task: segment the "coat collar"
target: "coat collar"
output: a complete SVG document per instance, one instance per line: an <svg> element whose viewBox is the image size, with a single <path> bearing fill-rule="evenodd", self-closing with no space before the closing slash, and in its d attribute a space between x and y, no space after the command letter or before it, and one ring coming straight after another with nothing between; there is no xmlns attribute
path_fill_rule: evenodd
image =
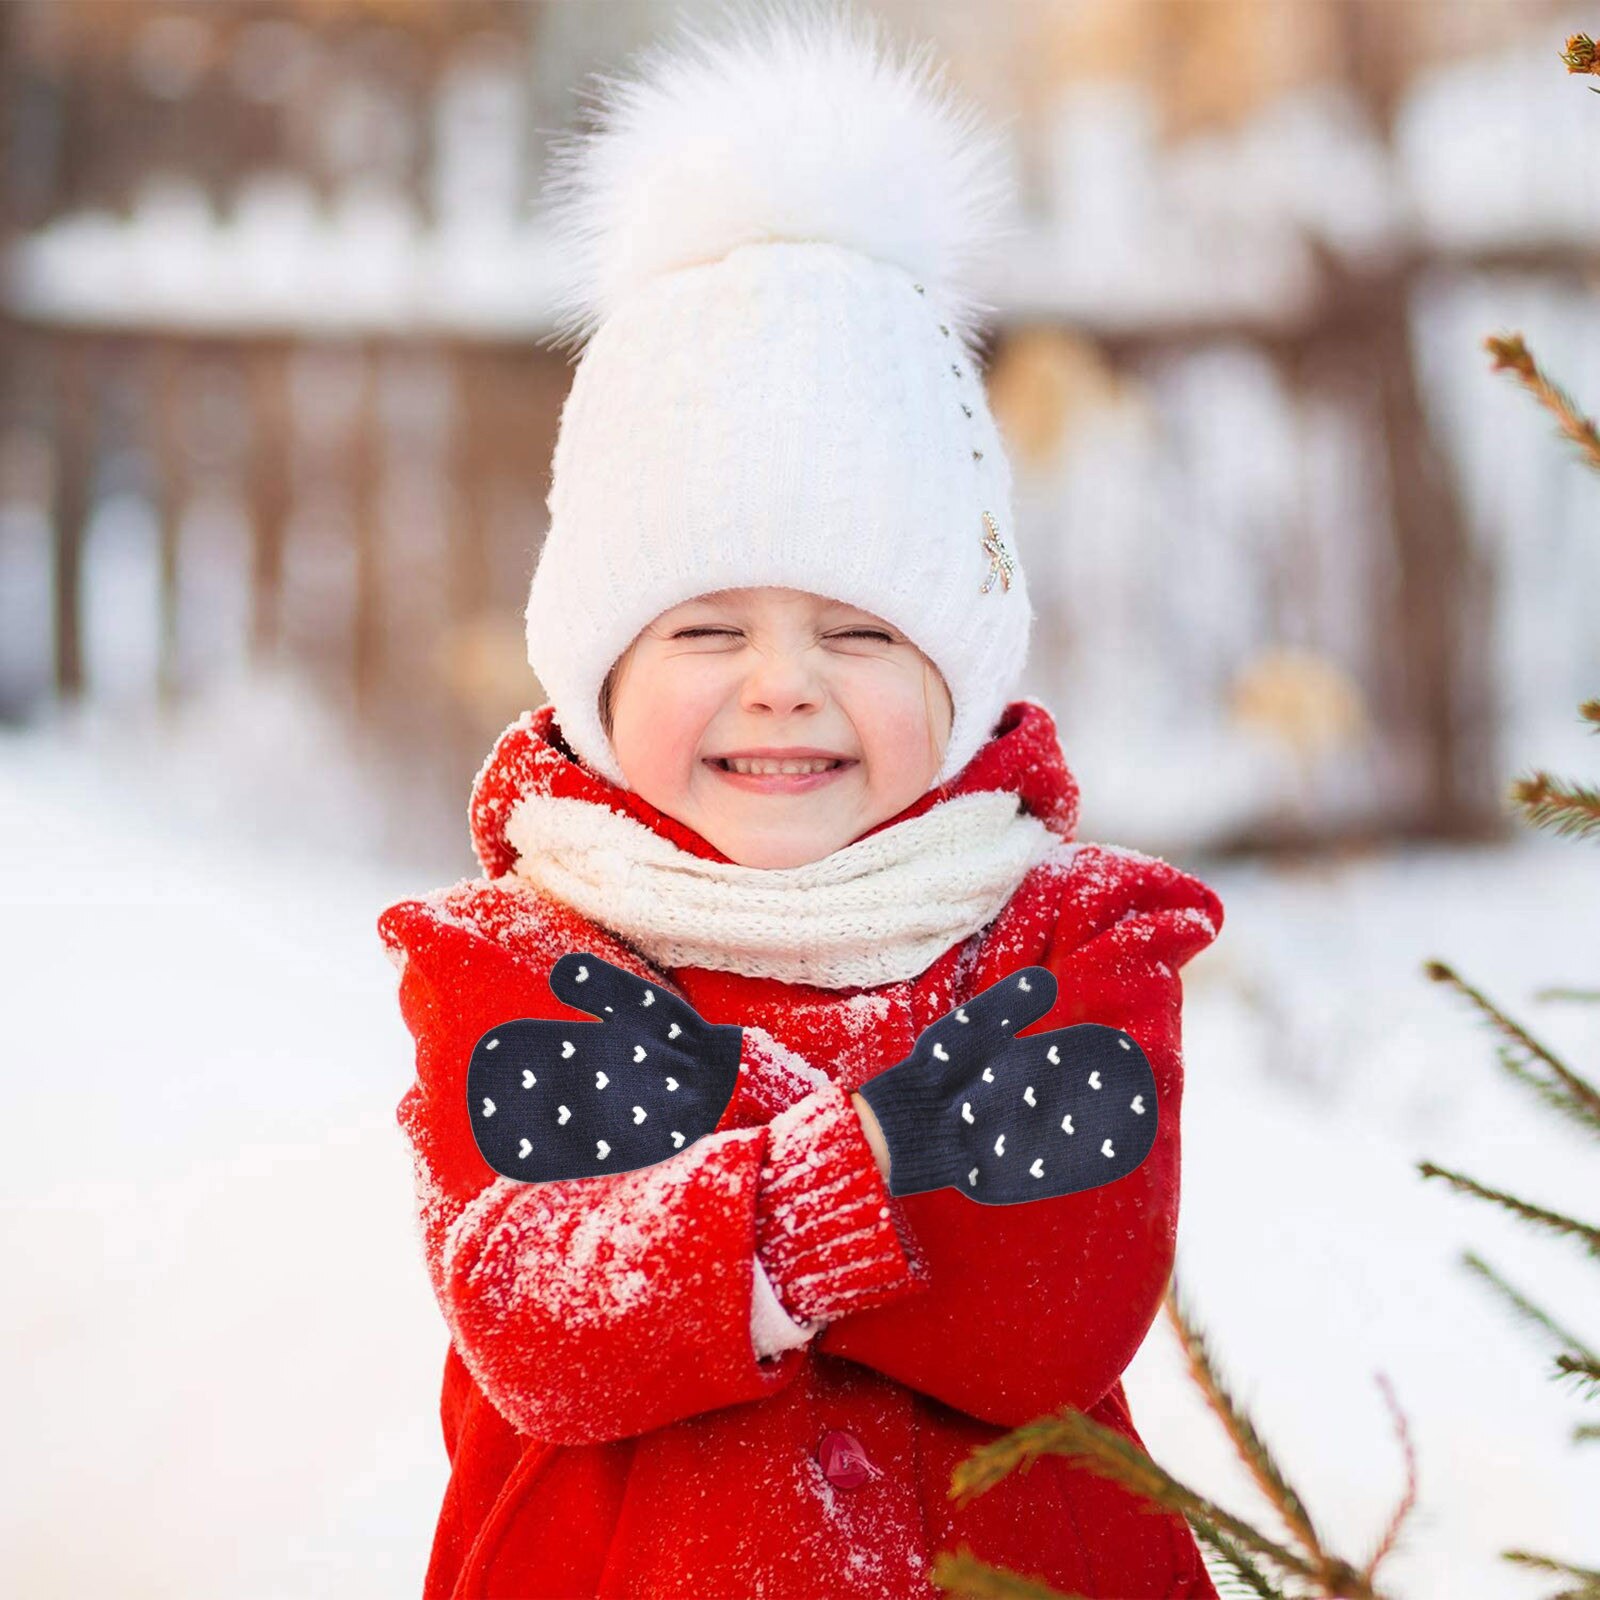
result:
<svg viewBox="0 0 1600 1600"><path fill-rule="evenodd" d="M505 824L516 801L533 792L584 800L630 816L686 852L718 863L732 860L710 842L633 791L621 789L583 764L563 741L551 702L526 712L501 733L474 780L468 808L473 849L485 873L494 879L512 870L518 854L505 835ZM900 812L861 834L862 838L920 815L945 799L960 794L1001 790L1019 794L1024 808L1064 841L1075 837L1079 811L1079 788L1065 762L1051 712L1036 700L1020 699L1008 703L988 740L948 785L932 788Z"/></svg>

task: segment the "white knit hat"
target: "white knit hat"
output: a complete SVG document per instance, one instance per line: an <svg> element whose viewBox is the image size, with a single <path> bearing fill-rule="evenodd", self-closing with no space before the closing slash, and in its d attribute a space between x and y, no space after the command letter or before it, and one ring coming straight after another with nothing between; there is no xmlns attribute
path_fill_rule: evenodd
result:
<svg viewBox="0 0 1600 1600"><path fill-rule="evenodd" d="M621 788L629 787L599 718L599 693L607 672L642 628L668 608L716 589L771 585L806 590L874 612L905 633L942 671L955 711L939 784L955 776L991 734L1023 668L1033 614L1011 534L1011 473L976 364L983 306L962 284L975 259L1009 234L1015 190L1006 143L946 89L925 44L900 61L883 44L879 20L840 3L792 3L762 8L715 41L686 30L630 79L603 78L596 126L553 147L547 218L563 278L557 289L557 342L584 346L560 419L548 504L550 523L525 610L529 659L574 753Z"/></svg>

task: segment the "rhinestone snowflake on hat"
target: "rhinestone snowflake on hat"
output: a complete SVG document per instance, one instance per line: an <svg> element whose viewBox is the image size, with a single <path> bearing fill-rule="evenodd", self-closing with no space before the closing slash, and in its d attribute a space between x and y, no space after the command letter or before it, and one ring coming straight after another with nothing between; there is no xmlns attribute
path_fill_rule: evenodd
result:
<svg viewBox="0 0 1600 1600"><path fill-rule="evenodd" d="M1001 578L1003 590L1009 590L1012 573L1015 569L1015 559L1003 542L992 514L985 509L982 514L987 530L982 539L983 548L990 558L990 569L980 589L980 593L989 593L997 576Z"/></svg>

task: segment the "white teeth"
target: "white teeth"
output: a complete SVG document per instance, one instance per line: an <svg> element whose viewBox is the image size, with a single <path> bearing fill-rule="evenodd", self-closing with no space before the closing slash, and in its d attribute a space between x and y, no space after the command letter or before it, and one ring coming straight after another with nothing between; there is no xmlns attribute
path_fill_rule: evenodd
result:
<svg viewBox="0 0 1600 1600"><path fill-rule="evenodd" d="M821 758L782 760L763 758L724 758L721 763L724 767L739 773L754 774L799 774L825 771L844 764L839 761Z"/></svg>

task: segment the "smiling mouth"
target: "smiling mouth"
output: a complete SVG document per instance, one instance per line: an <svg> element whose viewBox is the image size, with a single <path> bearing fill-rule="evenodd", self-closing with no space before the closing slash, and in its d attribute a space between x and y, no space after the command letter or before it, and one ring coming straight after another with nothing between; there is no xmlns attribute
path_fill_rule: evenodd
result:
<svg viewBox="0 0 1600 1600"><path fill-rule="evenodd" d="M808 776L835 770L855 763L841 759L835 760L819 766L820 758L810 759L785 771L780 761L776 767L768 765L756 770L744 770L734 767L729 758L709 758L709 763L723 771L734 772L747 776Z"/></svg>
<svg viewBox="0 0 1600 1600"><path fill-rule="evenodd" d="M724 758L707 758L705 764L736 788L755 793L798 794L825 786L858 763L853 760L841 760L817 769L806 767L796 770L741 771L728 764Z"/></svg>

